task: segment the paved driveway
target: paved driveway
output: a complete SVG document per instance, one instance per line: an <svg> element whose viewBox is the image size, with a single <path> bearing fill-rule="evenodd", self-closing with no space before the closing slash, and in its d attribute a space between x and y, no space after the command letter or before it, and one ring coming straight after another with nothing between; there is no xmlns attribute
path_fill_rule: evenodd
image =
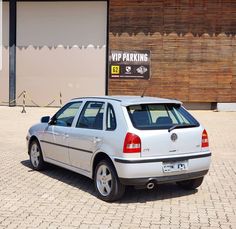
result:
<svg viewBox="0 0 236 229"><path fill-rule="evenodd" d="M25 142L26 131L30 125L38 121L41 116L54 113L55 109L27 108L27 114L20 114L21 108L14 108L0 107L0 228L118 228L218 228L236 228L236 113L221 113L206 111L197 111L193 112L209 131L210 143L213 154L213 161L210 171L203 184L198 191L184 191L172 184L162 185L155 191L128 189L122 201L110 204L101 201L96 198L92 181L82 176L66 170L52 166L42 173L33 171L30 166L26 151Z"/></svg>

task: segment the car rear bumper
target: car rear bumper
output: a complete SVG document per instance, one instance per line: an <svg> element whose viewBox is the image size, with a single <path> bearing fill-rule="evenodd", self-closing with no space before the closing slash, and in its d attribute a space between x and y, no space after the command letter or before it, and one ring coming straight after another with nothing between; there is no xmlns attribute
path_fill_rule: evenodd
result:
<svg viewBox="0 0 236 229"><path fill-rule="evenodd" d="M168 183L180 181L193 179L205 176L208 172L208 170L206 170L197 172L182 174L178 175L174 175L157 177L138 178L120 178L120 182L125 185L136 186L142 186L146 185L150 182L154 182L156 184Z"/></svg>
<svg viewBox="0 0 236 229"><path fill-rule="evenodd" d="M185 155L178 155L166 157L152 158L126 159L128 158L113 158L114 165L115 165L118 176L120 179L121 183L128 185L144 185L151 180L155 180L156 183L165 183L178 181L192 179L206 175L209 169L211 161L211 154L208 150L208 152L204 152ZM180 162L182 161L187 161L189 169L175 172L163 172L163 163L174 162Z"/></svg>

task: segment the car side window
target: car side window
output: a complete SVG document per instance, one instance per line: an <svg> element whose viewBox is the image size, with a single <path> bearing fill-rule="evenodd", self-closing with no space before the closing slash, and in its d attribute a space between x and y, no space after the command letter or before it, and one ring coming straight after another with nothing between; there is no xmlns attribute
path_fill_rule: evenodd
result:
<svg viewBox="0 0 236 229"><path fill-rule="evenodd" d="M115 113L112 105L110 104L109 103L107 107L106 122L106 130L110 131L115 130L117 125L116 120Z"/></svg>
<svg viewBox="0 0 236 229"><path fill-rule="evenodd" d="M75 116L79 109L82 103L81 101L79 102L74 102L66 104L63 108L61 108L54 117L53 120L53 125L59 126L70 127L71 127L73 121Z"/></svg>
<svg viewBox="0 0 236 229"><path fill-rule="evenodd" d="M93 129L102 130L103 128L103 120L105 103L103 102L92 102L92 101L86 103L82 111L78 121L76 127L81 128Z"/></svg>

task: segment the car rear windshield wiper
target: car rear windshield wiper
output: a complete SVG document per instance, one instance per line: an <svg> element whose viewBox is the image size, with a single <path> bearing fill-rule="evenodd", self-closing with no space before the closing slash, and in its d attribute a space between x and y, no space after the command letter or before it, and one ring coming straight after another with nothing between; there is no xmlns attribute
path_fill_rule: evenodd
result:
<svg viewBox="0 0 236 229"><path fill-rule="evenodd" d="M197 125L193 124L177 124L175 125L174 125L168 129L168 132L170 132L175 129L180 128L186 128L197 127Z"/></svg>

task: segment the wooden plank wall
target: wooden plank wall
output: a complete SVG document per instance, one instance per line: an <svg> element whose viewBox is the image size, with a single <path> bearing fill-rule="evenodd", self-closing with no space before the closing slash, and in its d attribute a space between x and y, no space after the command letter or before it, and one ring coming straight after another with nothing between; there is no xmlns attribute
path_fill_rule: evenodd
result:
<svg viewBox="0 0 236 229"><path fill-rule="evenodd" d="M186 102L236 102L236 0L223 0L219 1L213 0L190 0L186 1L178 0L164 0L160 1L148 0L110 0L110 22L109 45L110 49L121 50L151 50L151 81L139 80L131 80L109 79L109 95L123 94L128 95L140 95L146 86L149 86L146 95L172 98L176 98Z"/></svg>

